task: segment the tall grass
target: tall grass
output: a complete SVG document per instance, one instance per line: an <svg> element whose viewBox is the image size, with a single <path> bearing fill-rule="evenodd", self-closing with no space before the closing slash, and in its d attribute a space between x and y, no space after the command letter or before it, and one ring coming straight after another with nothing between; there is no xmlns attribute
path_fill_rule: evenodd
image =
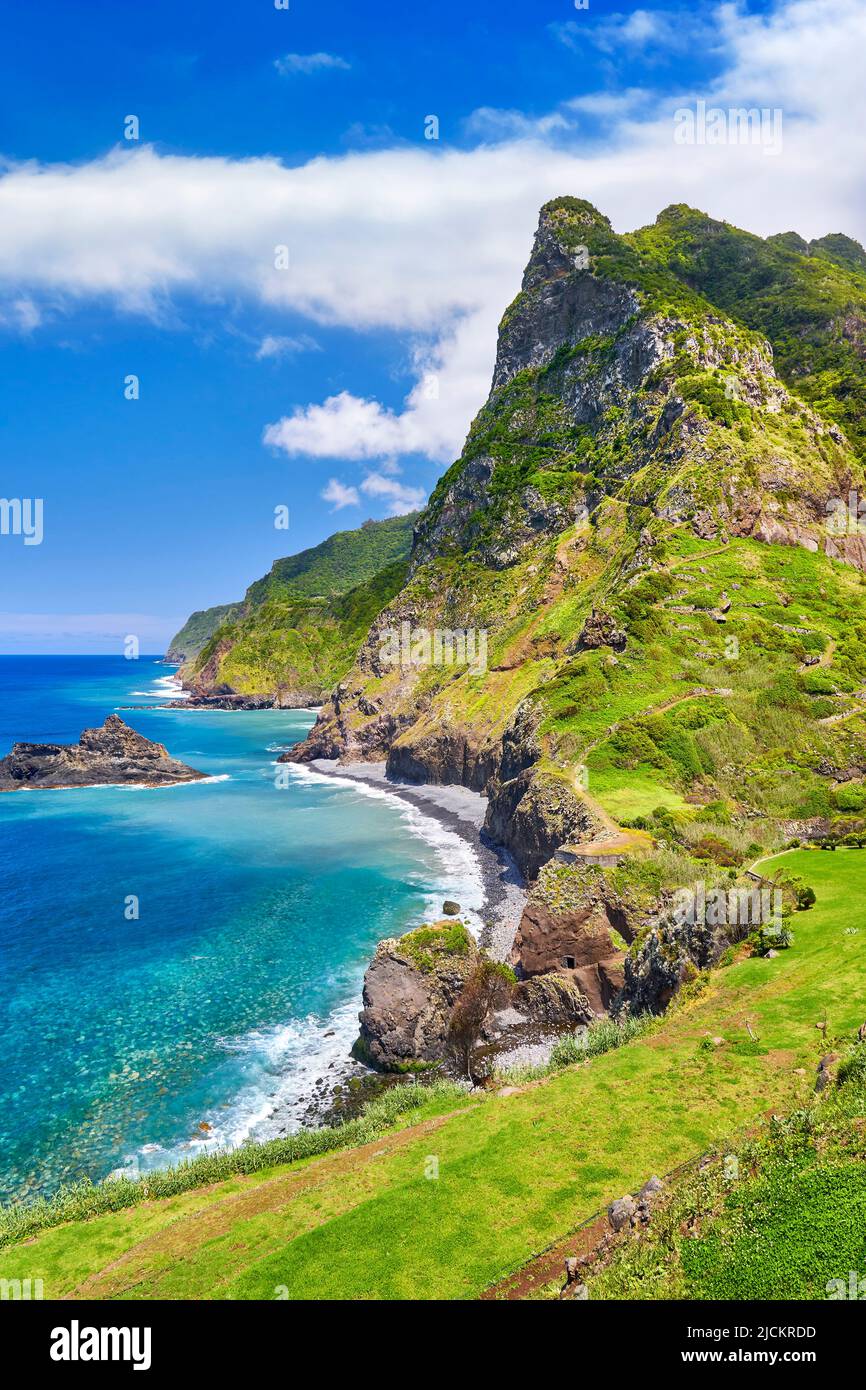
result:
<svg viewBox="0 0 866 1390"><path fill-rule="evenodd" d="M593 1020L583 1032L563 1036L558 1040L553 1049L550 1060L552 1069L559 1069L605 1053L646 1034L660 1021L657 1016L649 1014L625 1016L620 1022L608 1017Z"/></svg>
<svg viewBox="0 0 866 1390"><path fill-rule="evenodd" d="M519 1064L506 1069L496 1069L494 1076L497 1085L524 1085L551 1075L564 1068L610 1051L644 1035L661 1022L661 1016L644 1014L635 1016L625 1016L618 1022L608 1017L594 1019L587 1027L562 1036L555 1042L548 1061L536 1064Z"/></svg>
<svg viewBox="0 0 866 1390"><path fill-rule="evenodd" d="M291 1136L260 1143L251 1142L233 1150L216 1150L167 1169L154 1171L138 1178L111 1178L97 1184L84 1180L60 1188L51 1198L0 1207L0 1247L28 1238L43 1229L133 1207L144 1201L178 1195L198 1187L374 1141L405 1115L433 1102L455 1102L466 1099L466 1088L458 1082L439 1080L424 1084L408 1083L390 1088L369 1103L360 1116L344 1124L313 1130L302 1130Z"/></svg>

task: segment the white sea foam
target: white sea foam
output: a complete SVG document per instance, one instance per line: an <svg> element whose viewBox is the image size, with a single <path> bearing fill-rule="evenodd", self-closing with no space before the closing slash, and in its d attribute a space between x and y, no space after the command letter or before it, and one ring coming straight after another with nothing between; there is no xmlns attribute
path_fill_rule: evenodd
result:
<svg viewBox="0 0 866 1390"><path fill-rule="evenodd" d="M136 690L130 693L135 696L160 699L185 700L190 698L190 692L185 690L180 679L175 674L163 676L155 679L153 684L148 690Z"/></svg>
<svg viewBox="0 0 866 1390"><path fill-rule="evenodd" d="M433 888L429 888L426 912L440 916L444 896L460 902L462 916L477 938L483 927L482 913L486 897L479 857L471 843L460 834L395 792L353 778L322 773L304 764L281 764L300 784L325 785L389 803L399 810L409 830L433 848L445 870L442 880Z"/></svg>
<svg viewBox="0 0 866 1390"><path fill-rule="evenodd" d="M266 1030L255 1030L242 1038L224 1040L227 1053L246 1054L256 1075L224 1108L212 1110L201 1118L210 1128L172 1149L145 1143L120 1171L128 1175L188 1159L213 1148L234 1148L251 1138L261 1141L299 1129L316 1091L339 1078L339 1067L349 1065L349 1052L358 1033L360 976L351 996L323 1020L314 1015ZM462 907L462 917L476 936L480 933L485 895L479 858L470 842L437 819L390 791L345 777L330 776L300 764L283 764L299 785L328 787L393 804L410 831L433 849L442 865L442 877L434 887L424 875L427 900L423 915L439 917L444 896L456 897Z"/></svg>
<svg viewBox="0 0 866 1390"><path fill-rule="evenodd" d="M201 1120L210 1127L181 1144L165 1147L150 1142L140 1147L118 1172L128 1176L195 1157L209 1150L236 1148L249 1138L262 1141L299 1130L315 1093L339 1077L336 1068L349 1063L349 1052L358 1032L358 999L353 996L323 1020L314 1015L266 1030L255 1030L241 1038L222 1041L227 1053L245 1055L257 1076L239 1091L227 1106L206 1112Z"/></svg>

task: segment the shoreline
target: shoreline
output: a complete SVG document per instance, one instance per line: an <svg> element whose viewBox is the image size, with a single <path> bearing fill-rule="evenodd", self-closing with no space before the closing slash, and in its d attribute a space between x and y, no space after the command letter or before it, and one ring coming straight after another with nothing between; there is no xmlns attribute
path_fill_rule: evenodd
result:
<svg viewBox="0 0 866 1390"><path fill-rule="evenodd" d="M485 923L479 942L496 960L504 961L510 952L527 897L527 887L516 865L506 850L490 841L482 831L488 800L482 794L457 784L417 784L387 778L385 761L340 763L335 760L316 759L305 765L324 776L362 783L404 800L457 835L470 845L478 858L484 891L484 901L481 913Z"/></svg>
<svg viewBox="0 0 866 1390"><path fill-rule="evenodd" d="M482 833L487 803L485 796L459 785L415 784L388 779L385 762L340 764L334 760L318 759L300 766L328 779L358 783L402 800L468 844L478 861L484 897L479 914L484 922L478 940L499 961L507 959L524 907L528 891L517 868L506 851L493 845ZM262 1127L261 1139L284 1136L300 1123L304 1128L317 1128L341 1118L351 1118L355 1106L404 1078L366 1066L348 1052L341 1058L333 1058L328 1065L328 1077L320 1076L312 1089L286 1106L277 1105ZM518 1043L513 1061L529 1060ZM354 1088L354 1102L349 1098Z"/></svg>

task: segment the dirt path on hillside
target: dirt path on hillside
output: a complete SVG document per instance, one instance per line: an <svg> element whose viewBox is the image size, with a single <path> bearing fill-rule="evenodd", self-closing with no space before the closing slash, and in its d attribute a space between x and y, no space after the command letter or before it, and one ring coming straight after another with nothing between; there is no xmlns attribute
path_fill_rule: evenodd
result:
<svg viewBox="0 0 866 1390"><path fill-rule="evenodd" d="M249 1190L228 1194L203 1208L184 1214L132 1246L119 1257L95 1272L64 1297L71 1300L112 1298L127 1293L143 1281L151 1278L167 1256L174 1265L181 1264L204 1245L228 1234L239 1222L262 1214L282 1211L300 1196L328 1183L336 1176L357 1171L359 1158L365 1163L390 1155L422 1136L433 1132L465 1110L457 1109L363 1146L324 1156L298 1169L289 1170L269 1179L251 1182ZM140 1209L154 1206L156 1202L142 1203Z"/></svg>
<svg viewBox="0 0 866 1390"><path fill-rule="evenodd" d="M730 698L735 694L733 688L725 687L701 687L693 688L685 693L626 717L626 719L646 717L664 713L690 700L704 696ZM610 725L605 731L585 747L583 755L585 759L619 729L624 721L619 720Z"/></svg>

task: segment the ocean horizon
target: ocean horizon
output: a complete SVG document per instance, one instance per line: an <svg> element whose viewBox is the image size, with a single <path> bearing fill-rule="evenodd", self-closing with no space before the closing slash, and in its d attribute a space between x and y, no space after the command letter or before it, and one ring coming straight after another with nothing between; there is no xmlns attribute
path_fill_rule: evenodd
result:
<svg viewBox="0 0 866 1390"><path fill-rule="evenodd" d="M313 711L216 712L163 707L178 692L172 669L156 657L0 656L0 757L16 742L71 742L115 711L144 736L165 744L171 755L207 774L207 781L160 789L121 786L42 792L24 790L0 796L0 1008L7 1045L0 1067L0 1195L5 1201L49 1194L64 1182L165 1166L204 1150L297 1129L312 1097L345 1061L356 1034L363 972L378 941L428 919L451 896L476 920L485 895L478 858L464 838L388 791L322 775L307 767L275 766L279 752L302 739L314 720Z"/></svg>

